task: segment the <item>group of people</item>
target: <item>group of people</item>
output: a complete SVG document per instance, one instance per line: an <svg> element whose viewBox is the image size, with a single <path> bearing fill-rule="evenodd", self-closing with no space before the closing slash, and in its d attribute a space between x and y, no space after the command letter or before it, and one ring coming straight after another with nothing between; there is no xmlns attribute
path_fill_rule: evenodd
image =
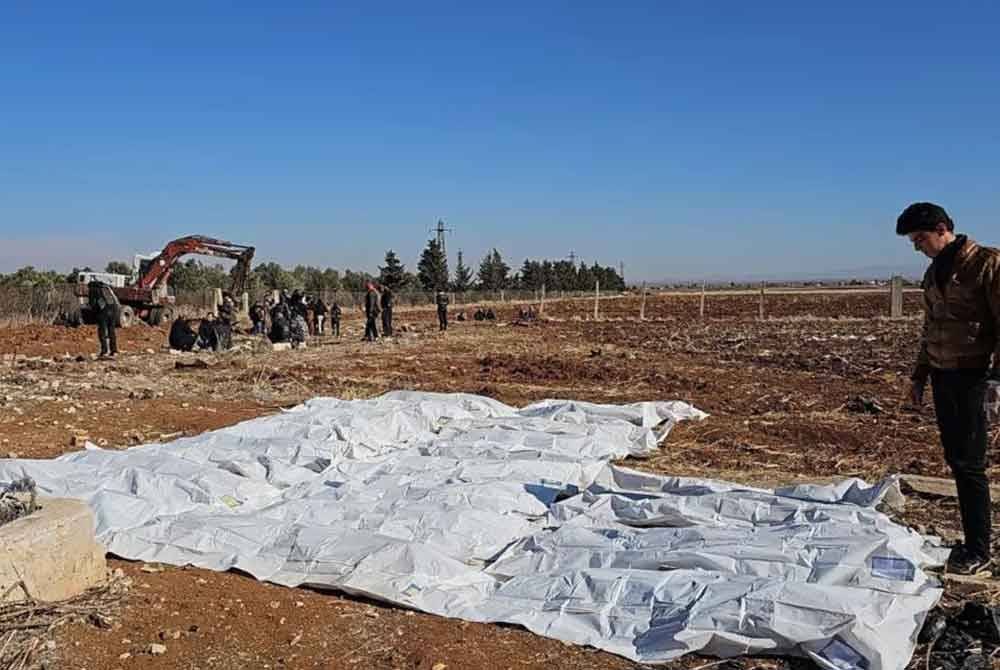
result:
<svg viewBox="0 0 1000 670"><path fill-rule="evenodd" d="M473 315L473 321L496 321L496 316L492 308L486 308L478 307ZM466 321L467 318L464 310L462 310L456 315L456 321Z"/></svg>
<svg viewBox="0 0 1000 670"><path fill-rule="evenodd" d="M341 307L335 302L328 306L320 296L309 296L296 289L292 294L283 289L276 300L269 299L265 302L257 301L251 306L249 315L252 323L252 335L266 335L273 342L289 342L294 348L306 341L307 336L325 335L329 326L330 333L339 338L342 312Z"/></svg>
<svg viewBox="0 0 1000 670"><path fill-rule="evenodd" d="M172 324L168 338L171 349L182 351L191 351L196 348L217 351L229 350L232 346L232 336L237 320L237 310L235 301L230 293L224 291L222 303L218 306L218 315L209 312L199 322L197 332L192 325L192 321L179 316Z"/></svg>

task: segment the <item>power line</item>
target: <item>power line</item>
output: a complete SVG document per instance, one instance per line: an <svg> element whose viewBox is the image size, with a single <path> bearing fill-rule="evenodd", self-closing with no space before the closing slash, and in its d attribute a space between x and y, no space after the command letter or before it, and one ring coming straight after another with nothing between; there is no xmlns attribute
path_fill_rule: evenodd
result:
<svg viewBox="0 0 1000 670"><path fill-rule="evenodd" d="M445 227L445 222L440 218L435 228L428 229L431 232L436 232L436 240L442 254L446 256L445 235L446 232L454 232L454 229L448 228Z"/></svg>

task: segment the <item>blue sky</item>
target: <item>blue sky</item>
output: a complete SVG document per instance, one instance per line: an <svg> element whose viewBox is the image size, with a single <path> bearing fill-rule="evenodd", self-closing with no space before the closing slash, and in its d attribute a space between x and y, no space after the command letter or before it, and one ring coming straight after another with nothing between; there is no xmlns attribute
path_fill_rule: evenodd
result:
<svg viewBox="0 0 1000 670"><path fill-rule="evenodd" d="M455 229L448 248L476 261L493 245L516 267L527 257L565 257L571 250L589 262L625 263L627 279L765 277L920 269L923 261L893 234L894 218L913 199L943 203L963 230L992 245L1000 244L1000 89L999 6L993 3L659 2L350 3L176 2L7 2L0 7L0 272L28 264L61 269L157 249L173 237L196 232L256 245L261 260L374 270L390 246L411 268L439 216Z"/></svg>

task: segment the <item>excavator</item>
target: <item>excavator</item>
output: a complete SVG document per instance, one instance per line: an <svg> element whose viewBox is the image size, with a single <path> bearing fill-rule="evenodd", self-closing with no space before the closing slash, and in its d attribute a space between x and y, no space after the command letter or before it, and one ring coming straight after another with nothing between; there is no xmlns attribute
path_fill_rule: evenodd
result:
<svg viewBox="0 0 1000 670"><path fill-rule="evenodd" d="M86 323L93 322L94 318L89 312L87 283L92 279L100 279L110 284L120 302L119 327L128 327L138 318L154 326L174 319L175 297L168 294L168 280L174 268L182 256L191 254L233 259L237 261L231 274L233 279L230 291L233 296L238 296L246 290L252 260L256 248L198 235L191 235L168 242L159 254L135 257L133 267L134 282L128 283L125 275L108 275L101 273L80 273L75 291L81 307L81 318Z"/></svg>

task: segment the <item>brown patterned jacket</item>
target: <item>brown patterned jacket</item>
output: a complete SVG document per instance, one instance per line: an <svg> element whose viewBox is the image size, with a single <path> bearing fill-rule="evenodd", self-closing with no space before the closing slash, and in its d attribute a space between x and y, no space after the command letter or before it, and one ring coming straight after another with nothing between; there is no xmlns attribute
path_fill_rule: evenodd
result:
<svg viewBox="0 0 1000 670"><path fill-rule="evenodd" d="M922 284L924 292L925 316L917 363L912 378L924 382L932 369L951 369L990 368L992 356L997 357L993 365L1000 365L1000 250L981 246L969 238L955 256L951 277L943 288L937 285L933 263L926 272Z"/></svg>

